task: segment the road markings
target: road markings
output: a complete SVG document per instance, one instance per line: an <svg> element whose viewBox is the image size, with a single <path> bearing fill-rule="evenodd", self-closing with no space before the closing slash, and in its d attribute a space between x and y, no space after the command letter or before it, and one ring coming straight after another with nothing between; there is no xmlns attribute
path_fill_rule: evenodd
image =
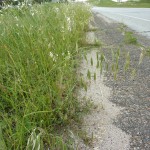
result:
<svg viewBox="0 0 150 150"><path fill-rule="evenodd" d="M132 18L141 20L145 21L150 22L150 20L137 17L127 15L116 13L114 13L122 16L124 16Z"/></svg>

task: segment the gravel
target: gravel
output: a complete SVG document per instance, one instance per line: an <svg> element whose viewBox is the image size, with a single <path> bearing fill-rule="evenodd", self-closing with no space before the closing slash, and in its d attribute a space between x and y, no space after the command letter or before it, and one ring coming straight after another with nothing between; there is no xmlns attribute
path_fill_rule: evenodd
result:
<svg viewBox="0 0 150 150"><path fill-rule="evenodd" d="M116 104L116 106L122 107L124 108L121 112L117 119L115 119L113 124L131 136L130 141L130 150L150 150L150 57L145 57L139 66L139 60L142 49L150 47L149 39L140 35L134 34L138 41L138 45L126 44L124 41L124 32L121 28L122 24L117 23L99 14L94 14L94 20L93 24L99 29L96 32L97 39L99 39L103 43L102 50L105 54L106 58L111 62L111 50L117 50L118 48L121 50L121 54L119 62L119 66L120 70L116 81L115 82L111 73L106 73L105 85L112 89L113 89L113 93L109 99L112 102ZM127 52L131 53L130 54L131 62L131 68L134 68L137 72L136 77L132 78L130 70L124 74L123 69L121 69L124 65L125 61L125 57L124 57ZM124 27L126 31L132 31L128 27Z"/></svg>

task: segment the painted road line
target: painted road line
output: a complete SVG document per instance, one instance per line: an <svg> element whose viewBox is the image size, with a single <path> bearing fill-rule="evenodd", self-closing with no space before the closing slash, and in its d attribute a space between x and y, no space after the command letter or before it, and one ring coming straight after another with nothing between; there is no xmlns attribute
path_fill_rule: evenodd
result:
<svg viewBox="0 0 150 150"><path fill-rule="evenodd" d="M116 13L114 14L116 14L127 17L137 19L145 21L150 22L150 20L137 17L127 15Z"/></svg>

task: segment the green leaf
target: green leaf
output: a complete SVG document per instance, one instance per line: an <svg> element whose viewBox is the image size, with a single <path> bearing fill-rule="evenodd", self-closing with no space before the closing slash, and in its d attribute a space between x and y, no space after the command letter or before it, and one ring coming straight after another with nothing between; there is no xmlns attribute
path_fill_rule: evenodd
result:
<svg viewBox="0 0 150 150"><path fill-rule="evenodd" d="M94 73L94 80L96 80L96 73Z"/></svg>
<svg viewBox="0 0 150 150"><path fill-rule="evenodd" d="M93 66L93 59L91 57L91 66Z"/></svg>
<svg viewBox="0 0 150 150"><path fill-rule="evenodd" d="M91 79L91 71L90 73L89 68L87 74L88 79Z"/></svg>

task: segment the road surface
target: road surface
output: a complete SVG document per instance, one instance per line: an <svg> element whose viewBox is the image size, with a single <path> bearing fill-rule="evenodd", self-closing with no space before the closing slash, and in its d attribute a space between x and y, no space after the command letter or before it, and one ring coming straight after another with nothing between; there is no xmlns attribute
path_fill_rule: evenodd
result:
<svg viewBox="0 0 150 150"><path fill-rule="evenodd" d="M119 8L97 7L93 7L92 10L93 12L102 14L103 15L114 20L118 22L123 23L129 27L137 32L150 38L150 8Z"/></svg>

